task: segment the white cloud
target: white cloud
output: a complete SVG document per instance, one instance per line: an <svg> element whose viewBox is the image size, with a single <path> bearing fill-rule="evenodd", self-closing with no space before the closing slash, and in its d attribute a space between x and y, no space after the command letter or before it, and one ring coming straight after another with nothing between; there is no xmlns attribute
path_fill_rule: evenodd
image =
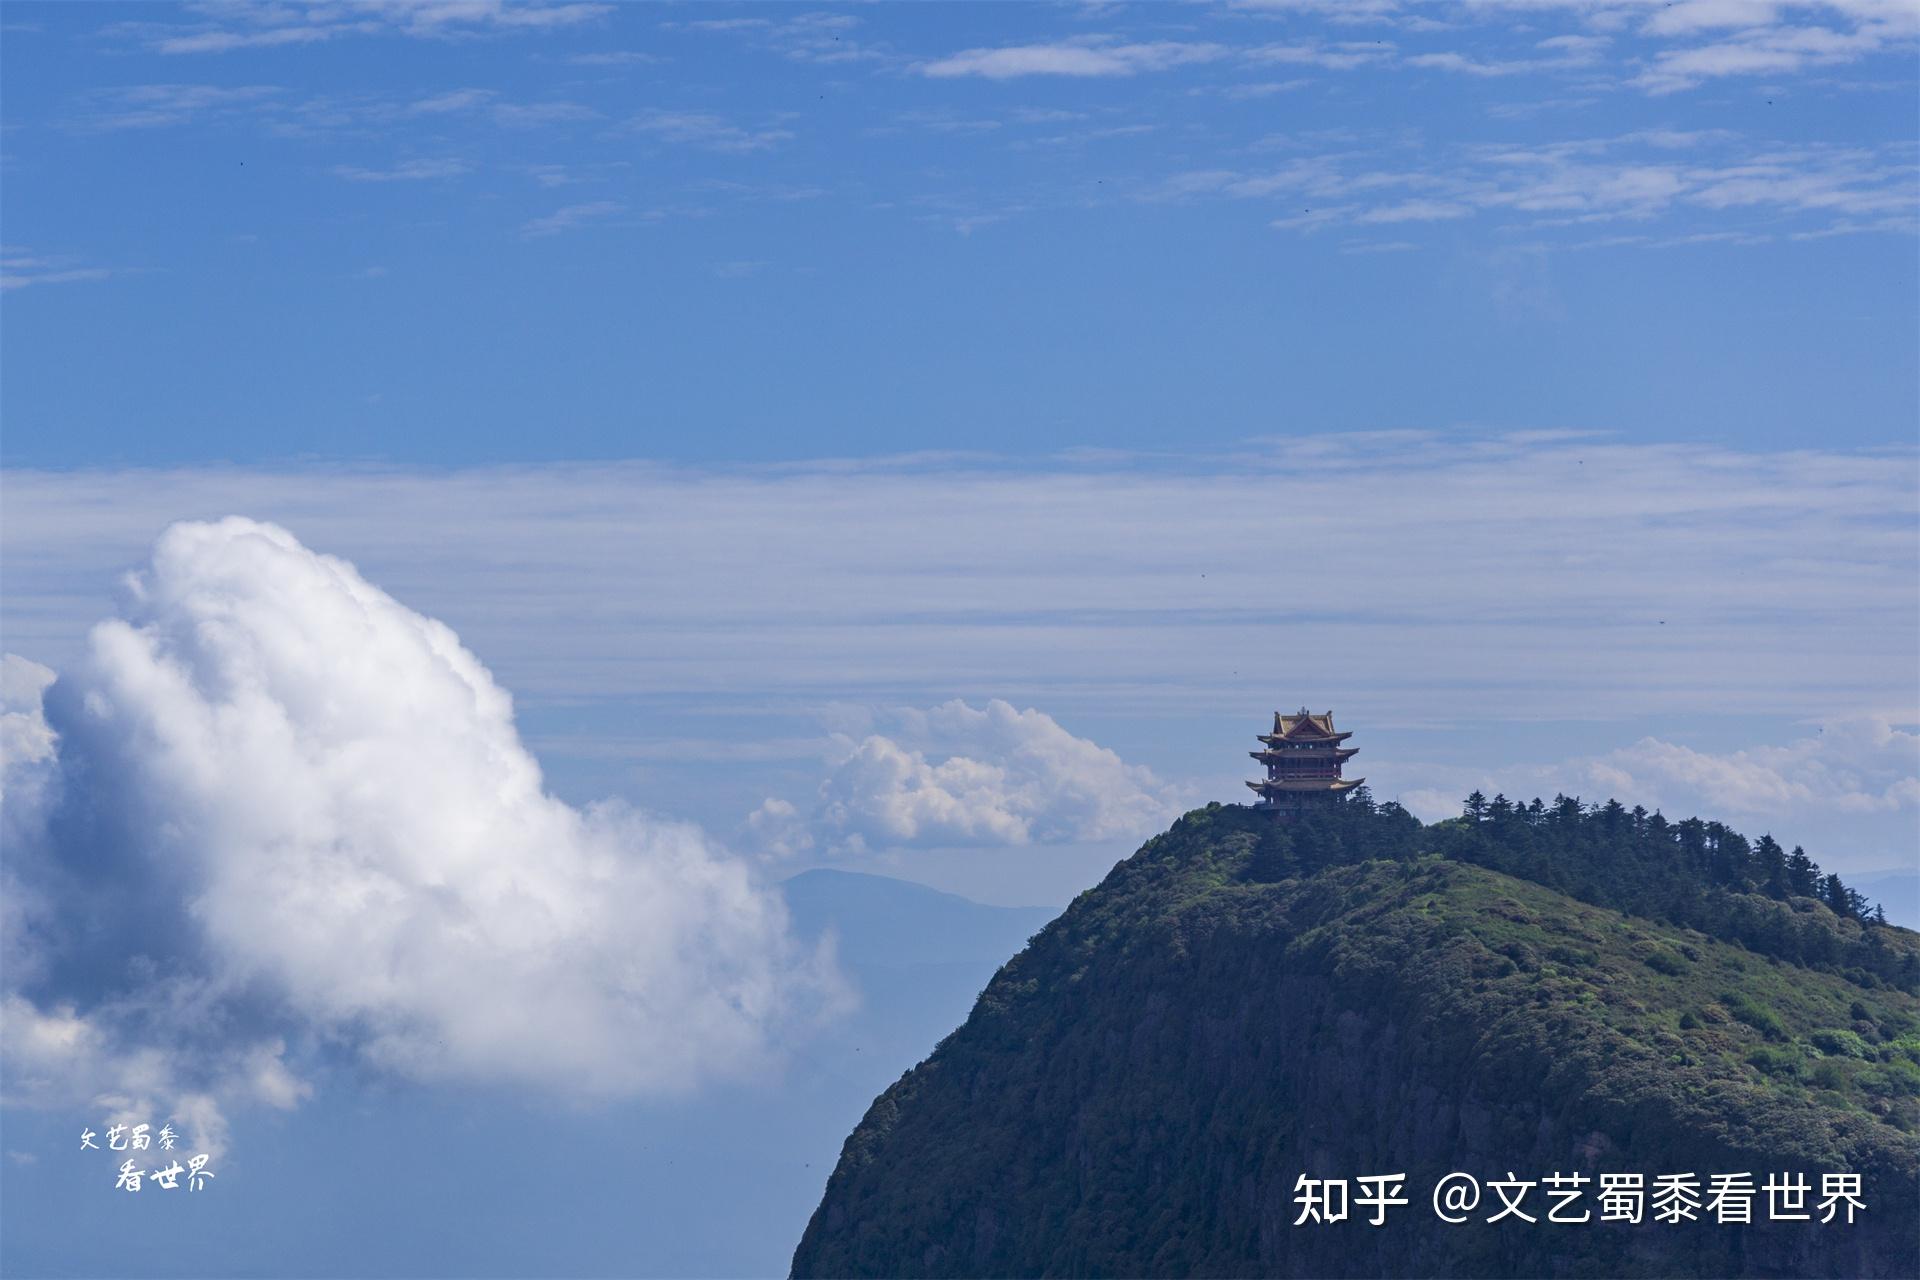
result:
<svg viewBox="0 0 1920 1280"><path fill-rule="evenodd" d="M1355 221L1364 224L1385 224L1447 220L1469 216L1473 211L1465 205L1438 200L1417 199L1370 209L1356 216Z"/></svg>
<svg viewBox="0 0 1920 1280"><path fill-rule="evenodd" d="M465 162L454 159L417 159L400 163L385 169L375 169L357 166L336 166L333 171L336 176L350 181L376 183L430 181L461 176L470 170Z"/></svg>
<svg viewBox="0 0 1920 1280"><path fill-rule="evenodd" d="M794 61L833 64L860 62L891 62L896 60L885 47L865 44L852 37L863 21L853 13L798 10L768 10L784 14L778 21L770 17L734 17L662 23L664 28L742 37L759 46Z"/></svg>
<svg viewBox="0 0 1920 1280"><path fill-rule="evenodd" d="M672 143L727 153L745 153L773 147L794 137L791 131L778 127L749 128L738 125L719 115L707 112L654 110L635 116L627 125L633 131Z"/></svg>
<svg viewBox="0 0 1920 1280"><path fill-rule="evenodd" d="M93 264L77 255L37 251L24 245L0 245L0 292L10 292L31 287L100 281L143 273L145 268L107 267Z"/></svg>
<svg viewBox="0 0 1920 1280"><path fill-rule="evenodd" d="M56 676L51 669L12 654L0 655L0 853L18 851L40 838L58 796L56 737L44 716L43 695ZM44 907L40 897L19 880L12 858L0 858L0 978L32 976L42 968L28 937Z"/></svg>
<svg viewBox="0 0 1920 1280"><path fill-rule="evenodd" d="M238 86L168 83L126 86L97 92L87 97L88 107L76 123L85 129L106 130L157 128L237 117L265 109L282 90L266 85Z"/></svg>
<svg viewBox="0 0 1920 1280"><path fill-rule="evenodd" d="M1412 35L1440 32L1457 41L1466 33L1525 31L1557 19L1578 28L1533 40L1529 49L1512 53L1482 37L1468 49L1424 50L1404 55L1406 64L1486 78L1579 71L1663 94L1731 74L1793 74L1909 47L1920 28L1920 10L1905 0L1535 0L1482 0L1448 7L1370 0L1363 5L1313 0L1251 0L1238 8L1310 15L1328 22L1362 23ZM1399 46L1386 40L1291 40L1236 47L1211 43L1171 41L1128 43L1112 34L1000 47L978 47L920 65L923 75L1004 78L1029 75L1122 76L1198 62L1234 59L1344 71L1401 58Z"/></svg>
<svg viewBox="0 0 1920 1280"><path fill-rule="evenodd" d="M1395 147L1302 157L1270 171L1202 170L1174 176L1153 195L1161 200L1188 200L1211 195L1312 205L1277 220L1275 226L1308 231L1331 225L1466 216L1503 217L1538 230L1609 221L1712 219L1711 231L1750 230L1725 226L1730 213L1789 221L1806 230L1841 219L1871 219L1910 229L1913 204L1911 159L1896 149L1759 142L1721 131L1647 129L1614 137L1519 145L1482 144L1425 152L1417 159Z"/></svg>
<svg viewBox="0 0 1920 1280"><path fill-rule="evenodd" d="M521 227L521 235L530 238L538 238L557 234L620 212L625 207L617 202L602 200L565 206L550 214L530 220Z"/></svg>
<svg viewBox="0 0 1920 1280"><path fill-rule="evenodd" d="M209 1153L217 1162L225 1153L229 1139L229 1108L253 1104L290 1110L311 1095L312 1086L292 1074L283 1059L285 1043L275 1038L224 1045L194 1044L190 1050L176 1043L128 1044L112 1025L115 1019L145 1019L173 1012L164 1001L117 1000L104 1015L85 1016L67 1002L44 1007L11 992L0 997L0 1030L5 1031L0 1063L4 1070L4 1104L70 1110L83 1105L104 1110L103 1123L172 1123L187 1151Z"/></svg>
<svg viewBox="0 0 1920 1280"><path fill-rule="evenodd" d="M1559 793L1581 796L1589 802L1610 798L1679 816L1701 814L1742 824L1826 815L1889 813L1920 807L1920 734L1902 730L1882 715L1830 719L1807 734L1780 745L1759 745L1728 751L1710 751L1652 736L1607 753L1544 764L1518 764L1482 769L1402 763L1389 766L1388 785L1406 784L1399 799L1426 821L1458 815L1462 797L1473 789L1518 799Z"/></svg>
<svg viewBox="0 0 1920 1280"><path fill-rule="evenodd" d="M1696 19L1686 31L1726 26L1742 28L1726 38L1687 48L1661 50L1635 83L1655 94L1676 92L1722 76L1785 75L1852 62L1897 47L1909 47L1920 30L1920 8L1909 4L1837 6L1855 19L1850 25L1834 26L1772 21L1785 6L1756 4L1738 7L1722 2L1682 7L1680 13L1648 23L1649 31L1660 33L1684 29L1678 25Z"/></svg>
<svg viewBox="0 0 1920 1280"><path fill-rule="evenodd" d="M1653 13L1640 28L1645 34L1682 35L1708 30L1769 25L1777 18L1783 5L1775 0L1676 0Z"/></svg>
<svg viewBox="0 0 1920 1280"><path fill-rule="evenodd" d="M73 256L39 254L20 246L10 246L0 251L0 292L53 284L101 281L112 277L115 273L112 269L85 265Z"/></svg>
<svg viewBox="0 0 1920 1280"><path fill-rule="evenodd" d="M261 48L320 43L340 35L372 30L369 24L334 24L325 26L285 26L246 31L206 28L177 35L161 36L150 42L155 51L165 54L218 53L245 48Z"/></svg>
<svg viewBox="0 0 1920 1280"><path fill-rule="evenodd" d="M569 56L567 60L571 65L586 66L628 66L657 65L665 60L659 55L642 51L628 50L607 50Z"/></svg>
<svg viewBox="0 0 1920 1280"><path fill-rule="evenodd" d="M283 1057L289 1032L347 1047L373 1065L419 1080L515 1083L576 1097L682 1090L768 1062L772 1037L836 999L836 980L820 959L793 949L780 901L694 829L608 804L581 812L551 797L515 730L511 700L448 627L398 604L344 561L311 552L278 527L236 518L168 528L144 572L128 580L126 616L94 627L84 659L47 694L67 808L84 820L84 838L60 827L39 842L9 841L7 881L28 896L6 913L8 952L41 950L9 979L7 1055L9 1089L33 1101L64 1094L236 1098L292 1106L308 1087ZM45 670L11 663L5 670L8 790L21 763L44 764L48 737L30 721ZM176 974L103 990L85 974ZM148 1039L151 1026L174 1026L178 1042ZM85 921L116 927L68 936Z"/></svg>
<svg viewBox="0 0 1920 1280"><path fill-rule="evenodd" d="M1476 0L1475 6L1485 18L1503 19L1517 13L1532 16L1558 10L1596 30L1623 33L1630 28L1645 42L1662 42L1652 53L1651 64L1632 82L1654 93L1674 92L1720 76L1755 74L1793 74L1817 67L1836 65L1907 46L1920 31L1920 10L1907 0L1678 0Z"/></svg>
<svg viewBox="0 0 1920 1280"><path fill-rule="evenodd" d="M1474 0L1469 4L1438 6L1370 0L1363 8L1316 0L1244 0L1241 8L1310 13L1331 21L1366 21L1412 33L1447 32L1457 41L1468 30L1524 30L1559 18L1586 28L1538 40L1531 54L1511 55L1453 50L1418 52L1406 58L1408 64L1487 78L1581 70L1629 83L1656 94L1686 89L1718 77L1761 74L1790 75L1910 47L1920 28L1920 9L1905 0ZM1617 53L1616 68L1602 67L1606 52Z"/></svg>
<svg viewBox="0 0 1920 1280"><path fill-rule="evenodd" d="M1219 91L1224 96L1233 100L1255 100L1296 91L1310 86L1313 82L1307 79L1291 79L1283 81L1246 83L1230 86Z"/></svg>
<svg viewBox="0 0 1920 1280"><path fill-rule="evenodd" d="M1776 815L1819 806L1845 812L1890 811L1920 805L1920 736L1894 728L1884 717L1862 717L1828 722L1817 733L1781 746L1762 746L1725 753L1705 752L1653 737L1583 764L1586 775L1623 796L1664 798L1687 797L1704 809L1738 815Z"/></svg>
<svg viewBox="0 0 1920 1280"><path fill-rule="evenodd" d="M807 823L793 803L778 797L768 797L748 816L746 827L751 839L764 854L776 858L787 858L812 849L815 842Z"/></svg>
<svg viewBox="0 0 1920 1280"><path fill-rule="evenodd" d="M547 125L594 120L599 113L581 104L561 99L526 103L498 102L492 105L490 114L495 123L512 128L532 128Z"/></svg>
<svg viewBox="0 0 1920 1280"><path fill-rule="evenodd" d="M43 698L45 690L56 678L52 669L12 654L0 655L0 788L13 777L13 770L52 759L55 738L43 717ZM0 798L8 793L0 790Z"/></svg>
<svg viewBox="0 0 1920 1280"><path fill-rule="evenodd" d="M1070 733L1047 714L994 699L977 709L959 699L925 710L897 710L885 718L889 733L835 734L830 769L807 816L786 799L770 798L749 819L749 827L771 852L783 855L814 848L855 853L920 846L1019 845L1133 839L1152 833L1180 811L1179 797L1146 768L1127 764L1114 752Z"/></svg>
<svg viewBox="0 0 1920 1280"><path fill-rule="evenodd" d="M310 45L348 37L384 34L443 39L563 28L590 22L612 12L613 5L572 0L332 0L325 4L299 6L214 2L191 5L203 18L196 23L122 22L109 30L136 37L161 54L225 53L235 50Z"/></svg>
<svg viewBox="0 0 1920 1280"><path fill-rule="evenodd" d="M1254 63L1280 65L1308 65L1336 71L1351 70L1392 59L1395 47L1382 41L1325 43L1316 42L1274 43L1257 46L1245 51L1243 56Z"/></svg>
<svg viewBox="0 0 1920 1280"><path fill-rule="evenodd" d="M1484 78L1585 69L1597 63L1608 42L1605 37L1566 35L1542 40L1536 43L1534 56L1503 58L1476 58L1453 51L1419 54L1407 58L1408 65L1454 72Z"/></svg>
<svg viewBox="0 0 1920 1280"><path fill-rule="evenodd" d="M584 105L566 100L553 100L519 103L502 100L497 92L489 89L465 88L445 92L418 99L407 105L403 114L434 116L480 114L505 127L523 128L593 119L598 114Z"/></svg>
<svg viewBox="0 0 1920 1280"><path fill-rule="evenodd" d="M478 109L490 103L496 96L493 90L473 88L467 88L439 93L415 101L407 108L410 113L433 115L465 112Z"/></svg>
<svg viewBox="0 0 1920 1280"><path fill-rule="evenodd" d="M1365 24L1379 22L1397 14L1403 7L1399 0L1229 0L1229 8L1252 13L1272 13L1290 16L1309 13L1335 21Z"/></svg>
<svg viewBox="0 0 1920 1280"><path fill-rule="evenodd" d="M1216 60L1230 52L1219 44L1166 41L1124 44L1105 37L1089 37L1059 42L970 49L922 64L920 74L935 78L977 77L999 79L1046 75L1081 78L1127 76Z"/></svg>

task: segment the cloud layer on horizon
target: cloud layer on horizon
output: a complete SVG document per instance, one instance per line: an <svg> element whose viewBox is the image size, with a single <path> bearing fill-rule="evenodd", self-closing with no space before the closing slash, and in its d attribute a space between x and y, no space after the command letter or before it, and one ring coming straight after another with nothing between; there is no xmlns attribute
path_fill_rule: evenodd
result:
<svg viewBox="0 0 1920 1280"><path fill-rule="evenodd" d="M779 898L693 828L608 804L581 812L551 797L515 730L511 699L448 627L401 605L342 560L309 551L279 527L232 518L167 528L146 570L127 579L125 614L93 628L83 662L50 686L46 669L12 660L4 672L8 859L5 866L6 1084L8 1101L137 1098L187 1114L217 1139L221 1099L295 1105L310 1088L288 1050L344 1052L373 1068L418 1081L506 1084L583 1097L681 1092L769 1064L778 1034L830 1009L843 995L829 960L795 946Z"/></svg>
<svg viewBox="0 0 1920 1280"><path fill-rule="evenodd" d="M739 699L925 706L954 697L1039 703L1051 714L1230 710L1267 701L1279 676L1356 715L1430 723L1742 713L1806 721L1871 714L1910 724L1920 709L1911 650L1916 618L1915 457L1910 451L1769 453L1714 446L1622 444L1570 432L1481 437L1402 432L1258 442L1232 458L1090 457L1016 467L985 457L717 469L626 463L468 469L207 469L10 473L7 505L9 646L61 668L100 607L98 591L171 519L248 508L347 555L403 597L454 624L524 697L548 705L584 699L673 698L679 706Z"/></svg>

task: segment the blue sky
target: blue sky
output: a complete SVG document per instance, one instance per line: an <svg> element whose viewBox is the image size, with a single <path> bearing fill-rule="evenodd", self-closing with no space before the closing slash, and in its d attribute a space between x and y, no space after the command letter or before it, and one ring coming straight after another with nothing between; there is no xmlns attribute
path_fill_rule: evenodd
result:
<svg viewBox="0 0 1920 1280"><path fill-rule="evenodd" d="M10 300L9 457L17 466L351 458L427 463L621 457L752 461L955 448L1035 457L1070 448L1228 447L1250 435L1411 427L1597 428L1639 438L1830 446L1902 441L1915 414L1911 11L1906 5L1492 4L1473 6L553 6L527 24L490 5L10 6L5 47Z"/></svg>
<svg viewBox="0 0 1920 1280"><path fill-rule="evenodd" d="M1275 707L1332 707L1376 793L1437 819L1470 790L1619 798L1773 834L1856 880L1912 871L1920 778L1915 9L1904 1L756 6L333 0L261 6L8 4L0 14L4 623L6 1162L10 1269L113 1270L103 1253L63 1261L60 1239L131 1222L66 1160L66 1129L132 1111L191 1122L233 1171L215 1208L140 1210L192 1269L195 1232L264 1224L204 1267L255 1275L288 1248L342 1272L431 1266L395 1203L440 1226L431 1122L501 1240L457 1255L460 1268L729 1275L777 1268L860 1106L957 1019L1005 940L938 973L837 964L787 928L770 883L819 866L881 873L1005 906L1059 907L1186 806L1245 796L1246 751ZM326 1213L375 1243L350 1257L301 1236L303 1150L381 1157L399 1198L330 1191ZM518 1198L482 1176L497 1124L521 1132L543 1192ZM569 1204L652 1203L640 1253L614 1227L556 1238ZM886 923L889 899L860 898L848 927Z"/></svg>

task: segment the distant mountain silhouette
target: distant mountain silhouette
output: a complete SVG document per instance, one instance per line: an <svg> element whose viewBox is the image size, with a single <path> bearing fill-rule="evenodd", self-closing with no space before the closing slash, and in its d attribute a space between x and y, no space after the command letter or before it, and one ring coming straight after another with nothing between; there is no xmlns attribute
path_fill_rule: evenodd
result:
<svg viewBox="0 0 1920 1280"><path fill-rule="evenodd" d="M972 964L988 960L996 966L1019 948L1058 912L1050 909L989 906L918 884L878 875L820 868L795 875L780 885L799 936L810 940L829 930L836 932L840 959L855 970L935 964Z"/></svg>

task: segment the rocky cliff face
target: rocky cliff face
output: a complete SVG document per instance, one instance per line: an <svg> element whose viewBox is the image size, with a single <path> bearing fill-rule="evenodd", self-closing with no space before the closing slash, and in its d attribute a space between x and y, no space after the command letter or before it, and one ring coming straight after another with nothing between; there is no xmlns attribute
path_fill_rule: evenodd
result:
<svg viewBox="0 0 1920 1280"><path fill-rule="evenodd" d="M1216 807L1189 815L1079 900L995 977L964 1026L877 1100L850 1138L794 1259L794 1275L1920 1275L1920 1141L1916 1141L1920 1008L1909 993L1782 964L1703 934L1617 913L1487 869L1412 853L1302 873L1298 850L1275 854L1271 827L1246 809ZM1868 1208L1853 1224L1768 1223L1763 1195L1753 1223L1548 1224L1539 1187L1521 1205L1543 1221L1484 1222L1500 1205L1492 1191L1467 1223L1441 1222L1428 1197L1437 1178L1459 1169L1481 1180L1611 1172L1710 1173L1860 1172ZM1374 1228L1363 1209L1345 1223L1297 1226L1296 1179L1406 1173L1406 1204ZM1913 946L1913 935L1891 930L1889 945ZM1597 1207L1592 1186L1573 1212Z"/></svg>

